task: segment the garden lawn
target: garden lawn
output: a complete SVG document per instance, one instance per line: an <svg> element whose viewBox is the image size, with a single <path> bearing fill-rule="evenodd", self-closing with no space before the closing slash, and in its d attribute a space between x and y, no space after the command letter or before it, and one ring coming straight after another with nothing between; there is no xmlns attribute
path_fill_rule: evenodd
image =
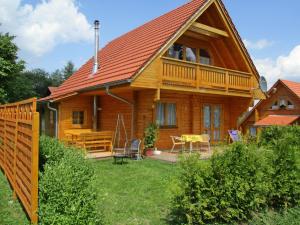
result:
<svg viewBox="0 0 300 225"><path fill-rule="evenodd" d="M94 162L96 177L94 184L98 194L98 209L104 212L105 218L105 224L110 225L128 224L133 225L141 224L146 225L152 225L169 224L166 219L170 209L172 182L178 171L178 165L147 159L149 160L136 161L128 160L128 164L118 165L113 165L113 160L97 161Z"/></svg>
<svg viewBox="0 0 300 225"><path fill-rule="evenodd" d="M12 191L9 184L2 171L0 169L0 224L3 225L22 225L29 224L29 222L18 200L13 200L12 195Z"/></svg>

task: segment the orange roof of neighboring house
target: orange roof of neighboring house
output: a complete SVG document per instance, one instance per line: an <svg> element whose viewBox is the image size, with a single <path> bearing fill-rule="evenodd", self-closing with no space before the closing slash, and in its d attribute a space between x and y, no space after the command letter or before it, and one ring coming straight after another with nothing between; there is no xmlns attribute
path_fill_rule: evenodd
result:
<svg viewBox="0 0 300 225"><path fill-rule="evenodd" d="M253 125L256 126L268 126L277 125L279 126L290 125L298 119L300 118L300 116L298 115L270 115L260 120Z"/></svg>
<svg viewBox="0 0 300 225"><path fill-rule="evenodd" d="M286 80L281 80L284 85L285 85L294 93L300 98L300 84L299 82L295 82Z"/></svg>
<svg viewBox="0 0 300 225"><path fill-rule="evenodd" d="M117 81L127 80L134 76L164 45L168 41L172 38L175 34L208 0L193 0L182 6L151 21L129 32L107 44L104 48L99 51L99 60L100 68L95 75L91 76L93 65L93 58L89 59L84 65L67 80L51 95L52 98L87 88Z"/></svg>
<svg viewBox="0 0 300 225"><path fill-rule="evenodd" d="M281 83L288 88L292 92L297 96L300 98L300 83L298 82L296 82L285 80L280 79L268 90L267 94L269 95L272 91L274 87L275 88L279 83ZM240 122L240 124L244 123L252 114L259 105L263 102L267 100L267 99L263 100L260 100L247 114Z"/></svg>

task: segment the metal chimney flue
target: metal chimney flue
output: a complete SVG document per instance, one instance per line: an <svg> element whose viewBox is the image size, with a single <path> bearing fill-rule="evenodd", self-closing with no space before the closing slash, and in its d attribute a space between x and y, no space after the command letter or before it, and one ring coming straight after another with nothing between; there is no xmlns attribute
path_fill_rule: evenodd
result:
<svg viewBox="0 0 300 225"><path fill-rule="evenodd" d="M94 21L95 43L95 48L94 59L93 74L95 74L98 70L100 66L99 67L98 59L99 43L99 32L100 22L97 20Z"/></svg>

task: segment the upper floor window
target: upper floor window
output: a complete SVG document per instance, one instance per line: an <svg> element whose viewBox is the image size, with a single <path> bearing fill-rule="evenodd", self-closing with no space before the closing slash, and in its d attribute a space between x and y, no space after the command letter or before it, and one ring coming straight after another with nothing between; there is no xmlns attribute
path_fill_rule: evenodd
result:
<svg viewBox="0 0 300 225"><path fill-rule="evenodd" d="M271 109L276 110L274 109L279 109L278 101L275 101L271 107Z"/></svg>
<svg viewBox="0 0 300 225"><path fill-rule="evenodd" d="M289 109L294 109L295 107L293 103L289 101L288 100L287 107Z"/></svg>
<svg viewBox="0 0 300 225"><path fill-rule="evenodd" d="M73 111L72 114L72 124L75 125L83 125L84 123L84 111Z"/></svg>
<svg viewBox="0 0 300 225"><path fill-rule="evenodd" d="M175 42L175 44L171 46L168 52L168 55L173 58L183 60L183 45L179 44L176 44Z"/></svg>
<svg viewBox="0 0 300 225"><path fill-rule="evenodd" d="M196 54L196 50L195 48L191 48L187 47L186 50L186 60L192 62L196 62L196 57L197 59Z"/></svg>
<svg viewBox="0 0 300 225"><path fill-rule="evenodd" d="M211 57L208 51L204 49L200 49L200 63L203 64L207 65L211 65Z"/></svg>
<svg viewBox="0 0 300 225"><path fill-rule="evenodd" d="M177 122L176 115L176 104L174 103L157 103L156 110L156 120L159 126L164 127L162 126L171 127L175 127Z"/></svg>

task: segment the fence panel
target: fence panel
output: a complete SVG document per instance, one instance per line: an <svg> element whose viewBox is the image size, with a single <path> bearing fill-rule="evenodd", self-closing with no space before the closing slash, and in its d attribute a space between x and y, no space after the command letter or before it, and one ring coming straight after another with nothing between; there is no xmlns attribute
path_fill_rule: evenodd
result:
<svg viewBox="0 0 300 225"><path fill-rule="evenodd" d="M37 105L36 98L32 98L21 102L4 105L0 105L0 166L3 170L13 189L14 193L19 198L32 222L33 223L37 223L38 198L38 165L39 151L38 153L39 145L39 114L37 111Z"/></svg>

